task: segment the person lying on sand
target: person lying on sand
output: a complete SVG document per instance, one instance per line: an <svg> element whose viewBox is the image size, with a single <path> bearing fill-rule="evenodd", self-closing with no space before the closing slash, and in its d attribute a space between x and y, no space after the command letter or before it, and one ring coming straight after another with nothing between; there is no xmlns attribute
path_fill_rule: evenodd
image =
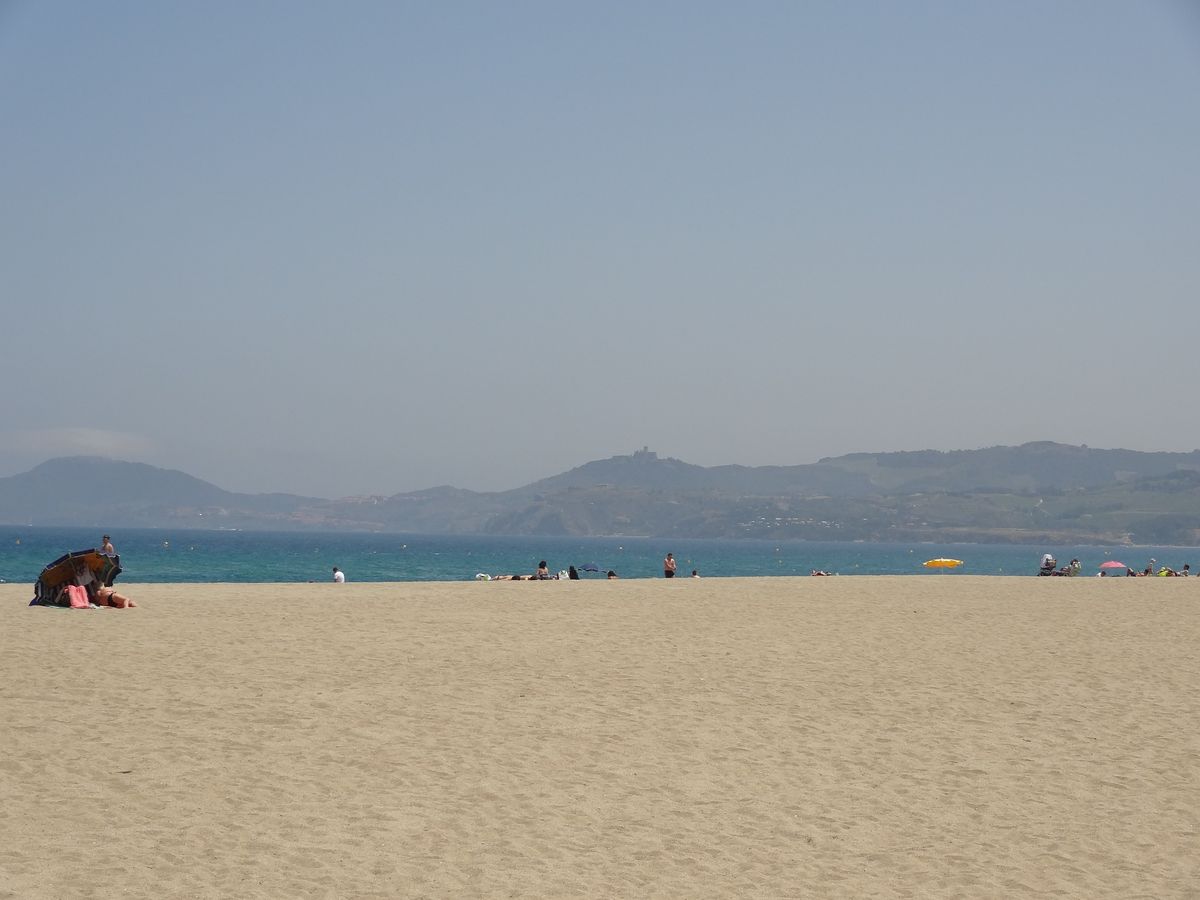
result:
<svg viewBox="0 0 1200 900"><path fill-rule="evenodd" d="M74 583L85 588L91 601L97 605L115 608L132 608L138 606L133 600L118 593L111 587L100 585L97 581L94 574L83 560L76 559L73 564L75 574Z"/></svg>

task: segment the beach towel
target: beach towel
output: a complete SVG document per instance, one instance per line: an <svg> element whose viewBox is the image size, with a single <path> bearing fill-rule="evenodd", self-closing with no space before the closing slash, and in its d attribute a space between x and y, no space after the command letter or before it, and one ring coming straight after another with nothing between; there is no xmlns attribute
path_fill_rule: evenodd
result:
<svg viewBox="0 0 1200 900"><path fill-rule="evenodd" d="M70 600L70 607L74 609L85 609L89 608L90 604L86 588L78 585L69 585L66 587Z"/></svg>

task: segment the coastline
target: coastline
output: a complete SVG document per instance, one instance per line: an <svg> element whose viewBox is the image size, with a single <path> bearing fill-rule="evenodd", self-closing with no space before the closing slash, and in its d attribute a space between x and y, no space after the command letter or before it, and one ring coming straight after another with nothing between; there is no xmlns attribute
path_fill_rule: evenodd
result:
<svg viewBox="0 0 1200 900"><path fill-rule="evenodd" d="M504 896L1025 896L1056 891L1078 896L1187 896L1200 880L1195 854L1200 767L1192 726L1200 711L1200 583L1192 579L1040 579L1028 576L860 576L555 582L429 582L325 584L128 584L138 610L26 609L30 585L0 584L7 622L0 632L0 800L8 814L1 824L0 896Z"/></svg>
<svg viewBox="0 0 1200 900"><path fill-rule="evenodd" d="M1051 552L1061 561L1079 558L1085 573L1096 573L1101 564L1116 559L1140 571L1153 557L1178 571L1185 563L1200 564L1200 548L1182 550L1156 546L1135 548L1047 546L871 544L839 541L807 542L629 539L568 539L543 537L400 535L318 535L254 534L186 531L170 532L121 532L117 546L124 569L117 584L124 586L160 583L319 583L329 581L332 567L337 565L351 583L404 583L470 581L478 574L533 574L539 560L548 560L552 572L576 566L588 581L587 567L594 564L600 574L612 568L624 579L661 577L664 553L673 552L684 574L695 568L705 577L807 576L814 569L850 575L921 575L929 572L921 563L933 557L954 557L965 563L951 575L1035 575L1044 552ZM94 531L54 530L35 534L0 534L0 582L32 584L45 564L70 550L86 548L97 540Z"/></svg>

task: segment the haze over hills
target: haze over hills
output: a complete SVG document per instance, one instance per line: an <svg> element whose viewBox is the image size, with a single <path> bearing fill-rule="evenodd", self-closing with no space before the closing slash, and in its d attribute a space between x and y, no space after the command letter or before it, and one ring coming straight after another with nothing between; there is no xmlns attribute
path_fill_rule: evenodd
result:
<svg viewBox="0 0 1200 900"><path fill-rule="evenodd" d="M1200 453L1152 453L1041 442L980 450L857 453L796 466L698 466L643 450L590 463L513 490L487 493L442 487L387 496L323 499L288 494L236 494L186 474L142 464L93 457L55 458L23 474L0 479L0 523L116 527L352 530L466 534L643 535L690 537L769 537L775 539L913 540L1121 542L1200 545Z"/></svg>
<svg viewBox="0 0 1200 900"><path fill-rule="evenodd" d="M96 457L70 457L50 460L25 473L0 479L0 521L10 524L71 525L93 524L102 521L129 527L179 526L181 516L197 527L209 527L202 520L204 516L243 518L287 516L308 503L323 503L320 499L278 494L236 494L181 472L143 464Z"/></svg>

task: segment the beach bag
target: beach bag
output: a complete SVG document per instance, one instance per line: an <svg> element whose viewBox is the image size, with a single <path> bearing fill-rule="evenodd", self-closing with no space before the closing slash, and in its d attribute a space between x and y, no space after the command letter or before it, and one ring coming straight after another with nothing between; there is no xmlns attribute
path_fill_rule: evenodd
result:
<svg viewBox="0 0 1200 900"><path fill-rule="evenodd" d="M69 597L69 604L71 609L85 609L89 608L90 604L86 588L78 585L68 585L67 590Z"/></svg>

